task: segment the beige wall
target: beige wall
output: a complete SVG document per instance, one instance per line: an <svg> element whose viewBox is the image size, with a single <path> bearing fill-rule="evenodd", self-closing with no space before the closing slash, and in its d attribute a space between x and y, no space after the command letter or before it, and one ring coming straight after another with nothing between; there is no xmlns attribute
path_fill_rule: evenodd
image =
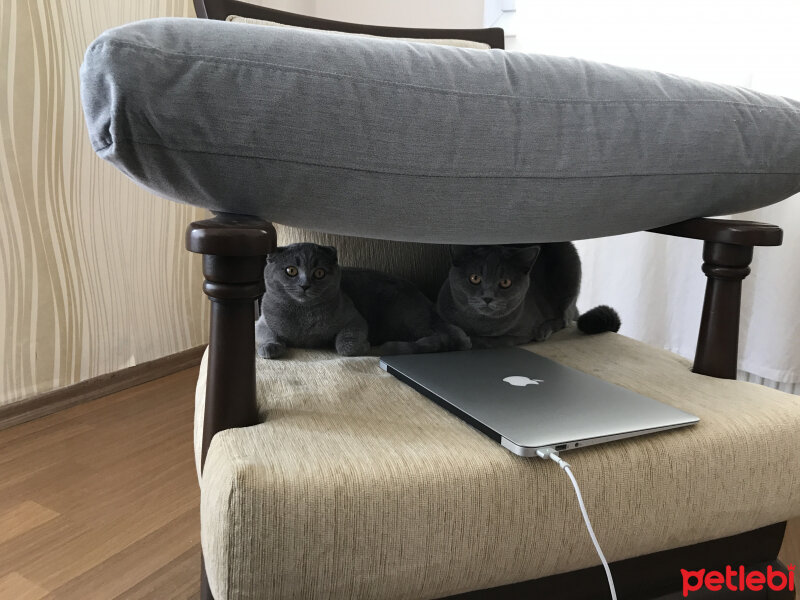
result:
<svg viewBox="0 0 800 600"><path fill-rule="evenodd" d="M139 19L161 16L195 16L189 0L0 0L0 405L193 347L206 341L207 301L201 291L200 261L182 249L184 227L204 212L169 202L139 188L91 152L79 102L78 70L85 48L102 30Z"/></svg>

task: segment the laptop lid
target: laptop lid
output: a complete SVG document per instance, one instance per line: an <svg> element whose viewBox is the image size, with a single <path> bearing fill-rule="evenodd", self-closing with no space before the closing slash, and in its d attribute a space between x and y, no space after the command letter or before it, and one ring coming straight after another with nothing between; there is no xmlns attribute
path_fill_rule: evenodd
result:
<svg viewBox="0 0 800 600"><path fill-rule="evenodd" d="M698 422L698 417L523 349L508 348L380 357L382 368L513 452L522 456L534 456L537 448L550 446L563 450L689 425Z"/></svg>

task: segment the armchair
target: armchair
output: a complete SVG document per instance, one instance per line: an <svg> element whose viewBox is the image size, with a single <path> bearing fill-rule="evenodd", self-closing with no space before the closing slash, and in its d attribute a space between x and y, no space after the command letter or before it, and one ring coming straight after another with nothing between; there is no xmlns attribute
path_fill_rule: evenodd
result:
<svg viewBox="0 0 800 600"><path fill-rule="evenodd" d="M219 431L270 422L268 388L262 383L257 392L253 350L253 303L262 291L263 258L276 244L275 226L257 218L219 214L210 220L192 223L187 230L187 250L203 254L204 290L212 301L211 334L206 365L198 383L197 405L206 412L196 421L196 442L200 442L200 460L204 462L212 439ZM779 245L783 234L779 227L757 223L711 219L697 219L653 230L657 233L699 239L705 242L703 270L709 278L693 372L712 377L734 379L736 370L736 350L741 280L747 275L754 245ZM724 565L745 565L747 569L786 568L777 559L785 528L785 521L747 531L613 562L611 566L620 597L645 598L677 597L681 586L680 569L724 569ZM465 600L483 598L597 598L605 587L605 578L600 565L449 597ZM280 227L284 243L311 239L320 243L336 243L349 249L350 259L362 265L365 256L375 256L376 242L381 256L393 252L408 255L419 248L402 248L402 244L325 236L312 232ZM716 386L716 393L723 396L742 388L750 399L758 395L751 384L737 383L730 387ZM621 367L632 368L638 352L649 352L643 344L633 342ZM202 585L204 599L214 598L203 568ZM770 598L793 597L787 590L783 595L763 595ZM561 474L551 469L547 477L557 480ZM436 246L425 248L435 260ZM766 491L757 488L749 491L756 496ZM580 357L574 366L586 368ZM703 382L714 391L713 380ZM243 488L232 493L248 493ZM204 507L204 518L210 514Z"/></svg>
<svg viewBox="0 0 800 600"><path fill-rule="evenodd" d="M446 249L439 245L371 239L276 226L254 216L220 213L188 226L186 249L203 255L204 290L212 302L210 342L197 387L196 446L202 491L203 599L287 597L298 598L598 598L605 593L605 579L559 472L550 465L514 457L396 381L382 377L374 357L343 359L324 352L294 352L288 361L255 361L253 305L263 292L263 259L277 244L303 240L337 245L342 262L373 266L402 274L431 294L447 268ZM796 429L800 424L800 406L786 394L735 381L741 281L748 273L754 247L780 245L783 233L777 226L702 218L660 227L653 232L705 240L703 270L709 278L694 366L676 356L612 333L588 338L567 330L534 347L538 353L700 415L702 423L692 430L647 437L576 451L574 461L598 534L610 559L620 598L672 598L681 593L681 569L725 569L726 565L787 570L777 559L786 519L797 513ZM296 26L382 36L473 40L501 49L501 30L422 30L361 26L299 16L229 0L195 0L198 16L221 20L233 15ZM758 598L792 598L790 591L764 591ZM776 448L765 470L761 454L764 448Z"/></svg>
<svg viewBox="0 0 800 600"><path fill-rule="evenodd" d="M204 273L208 281L204 289L212 300L211 333L208 354L208 382L205 388L205 416L203 420L201 457L204 461L212 438L220 430L259 424L264 416L258 416L253 351L252 300L262 292L263 256L275 247L275 227L261 219L220 215L212 219L191 224L187 232L187 249L204 255ZM780 246L783 231L776 226L750 222L707 219L695 219L652 230L656 233L704 240L703 269L709 279L693 372L728 379L735 379L741 281L747 276L754 246ZM747 564L749 569L768 562L776 568L784 568L776 561L786 523L778 523L735 535L612 563L612 568L621 597L649 598L661 593L678 592L680 569L692 565ZM217 2L196 0L198 16L224 19L233 14L303 27L398 37L457 38L481 41L502 49L503 39L496 29L471 31L417 30L373 27L326 21L232 1ZM594 598L605 588L604 577L599 566L451 597L465 598ZM375 255L366 248L369 242L337 239L327 238L319 242L333 242L350 250L341 253L345 259L362 265L366 255ZM313 232L283 228L283 244L321 237ZM236 287L236 301L227 290L221 299L218 289L223 282ZM227 240L224 263L215 254L220 239ZM203 598L213 597L203 568ZM392 252L392 242L384 242L381 255ZM436 257L437 248L423 248L431 258ZM418 280L427 274L404 272ZM439 259L440 281L445 268ZM392 265L376 264L385 269ZM210 231L215 235L206 241Z"/></svg>

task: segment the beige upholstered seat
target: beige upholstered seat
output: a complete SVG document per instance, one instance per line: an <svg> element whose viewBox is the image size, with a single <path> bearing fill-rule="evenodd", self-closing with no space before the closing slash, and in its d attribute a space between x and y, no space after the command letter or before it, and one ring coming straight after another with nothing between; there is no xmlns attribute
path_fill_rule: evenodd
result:
<svg viewBox="0 0 800 600"><path fill-rule="evenodd" d="M208 576L216 599L283 598L409 599L430 598L578 569L598 563L567 477L551 462L516 457L378 368L377 358L341 358L330 352L293 351L286 360L257 360L258 397L267 421L258 426L219 432L209 448L202 485L202 541ZM691 373L687 360L615 334L588 336L564 330L545 343L526 346L531 350L698 415L702 422L690 428L573 451L566 455L581 485L596 532L610 561L748 531L800 514L800 403L797 397L749 383L715 379ZM203 415L205 360L198 384L197 415Z"/></svg>

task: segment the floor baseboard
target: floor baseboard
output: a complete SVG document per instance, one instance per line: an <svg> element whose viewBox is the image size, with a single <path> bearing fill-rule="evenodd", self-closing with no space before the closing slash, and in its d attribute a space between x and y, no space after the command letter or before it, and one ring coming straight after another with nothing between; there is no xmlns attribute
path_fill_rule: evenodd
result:
<svg viewBox="0 0 800 600"><path fill-rule="evenodd" d="M203 345L124 369L89 379L78 383L24 399L6 406L0 406L0 430L54 413L68 407L92 400L198 365L207 346Z"/></svg>

